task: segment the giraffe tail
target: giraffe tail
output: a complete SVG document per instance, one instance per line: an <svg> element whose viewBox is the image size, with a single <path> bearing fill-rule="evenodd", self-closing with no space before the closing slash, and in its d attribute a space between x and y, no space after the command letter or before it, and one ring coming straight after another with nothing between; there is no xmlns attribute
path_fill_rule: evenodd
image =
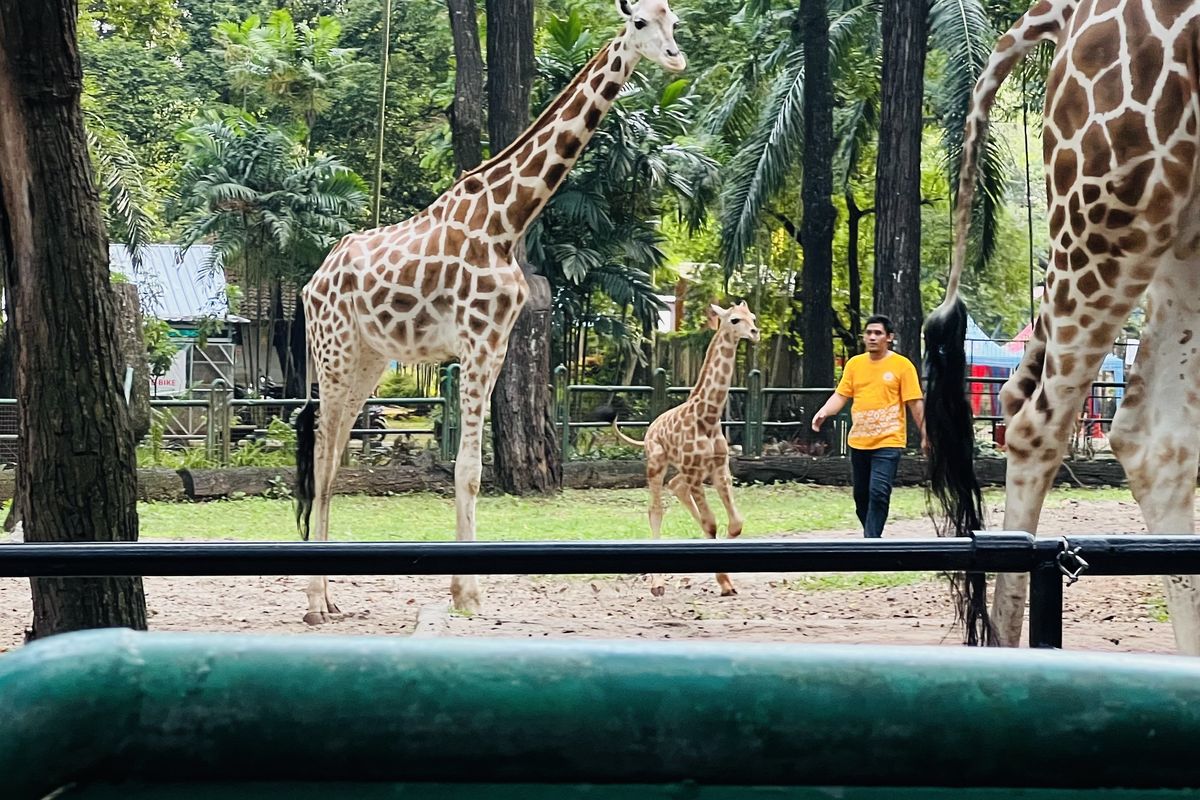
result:
<svg viewBox="0 0 1200 800"><path fill-rule="evenodd" d="M618 424L618 411L613 405L605 405L595 408L589 416L593 419L600 421L611 422L612 428L615 435L624 443L634 447L643 448L645 447L644 441L634 439L620 430Z"/></svg>
<svg viewBox="0 0 1200 800"><path fill-rule="evenodd" d="M934 520L940 536L970 536L983 527L982 496L974 465L975 436L972 411L964 391L967 370L964 344L967 314L962 300L955 300L948 313L932 315L925 326L925 357L926 389L924 421L929 448L927 464L929 474L928 495L940 507L941 517ZM969 645L993 645L999 643L988 613L984 573L956 573L949 575L957 622L964 627L964 642Z"/></svg>
<svg viewBox="0 0 1200 800"><path fill-rule="evenodd" d="M309 540L311 514L315 495L315 469L316 405L311 397L311 384L308 396L296 420L296 484L294 490L296 502L296 518L298 529L303 540Z"/></svg>
<svg viewBox="0 0 1200 800"><path fill-rule="evenodd" d="M941 519L935 520L941 536L970 536L983 526L982 497L974 466L974 432L972 411L965 394L967 372L965 346L967 311L958 291L966 257L980 152L986 140L989 117L998 89L1020 60L1040 42L1056 39L1073 12L1077 0L1043 0L1023 15L1001 38L976 82L965 124L962 156L954 214L955 239L945 298L926 321L924 363L926 383L925 416L926 434L929 445L929 495L940 507ZM964 625L967 645L998 643L986 605L986 578L981 572L950 575L958 622Z"/></svg>
<svg viewBox="0 0 1200 800"><path fill-rule="evenodd" d="M1078 4L1078 0L1041 0L1018 19L1000 39L976 81L964 126L961 162L953 216L954 243L945 299L934 314L951 315L958 296L959 284L966 260L973 204L978 175L979 155L987 141L990 113L1001 85L1020 61L1039 44L1046 41L1056 41L1065 28Z"/></svg>

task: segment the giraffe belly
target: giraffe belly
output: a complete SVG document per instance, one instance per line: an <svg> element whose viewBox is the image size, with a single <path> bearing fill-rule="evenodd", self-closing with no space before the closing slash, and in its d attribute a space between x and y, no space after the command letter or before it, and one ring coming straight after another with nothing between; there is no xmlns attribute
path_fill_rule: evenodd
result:
<svg viewBox="0 0 1200 800"><path fill-rule="evenodd" d="M456 357L453 316L445 317L431 307L418 306L409 313L396 316L386 327L377 320L369 321L361 327L360 331L365 343L384 356L405 363L440 362Z"/></svg>

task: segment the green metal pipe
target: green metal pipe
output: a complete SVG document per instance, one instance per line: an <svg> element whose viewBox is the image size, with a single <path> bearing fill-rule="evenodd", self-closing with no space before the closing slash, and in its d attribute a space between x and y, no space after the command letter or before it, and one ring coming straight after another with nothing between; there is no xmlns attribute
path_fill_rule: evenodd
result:
<svg viewBox="0 0 1200 800"><path fill-rule="evenodd" d="M1200 786L1193 750L1200 732L1200 661L1177 657L926 648L571 641L469 640L149 633L111 630L60 635L0 657L0 769L6 798L40 797L72 782L286 781L586 784L794 787L1193 788Z"/></svg>

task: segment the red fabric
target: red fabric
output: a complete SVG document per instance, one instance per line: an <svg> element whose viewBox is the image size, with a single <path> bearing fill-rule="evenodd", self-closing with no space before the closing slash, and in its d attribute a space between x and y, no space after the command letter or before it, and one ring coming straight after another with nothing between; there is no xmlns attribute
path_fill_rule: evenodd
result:
<svg viewBox="0 0 1200 800"><path fill-rule="evenodd" d="M981 382L971 382L969 390L969 394L973 412L976 416L981 413L982 399L985 395L990 393L991 386L987 383ZM981 365L970 365L970 377L987 377L989 373L988 367Z"/></svg>

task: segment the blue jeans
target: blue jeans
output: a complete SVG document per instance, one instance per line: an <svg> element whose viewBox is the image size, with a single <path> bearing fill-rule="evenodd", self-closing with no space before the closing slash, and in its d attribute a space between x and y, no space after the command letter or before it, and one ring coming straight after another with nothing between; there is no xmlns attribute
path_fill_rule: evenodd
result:
<svg viewBox="0 0 1200 800"><path fill-rule="evenodd" d="M891 493L902 451L901 448L889 447L870 450L862 450L850 447L852 471L853 491L857 516L863 526L865 538L880 538L889 512Z"/></svg>

